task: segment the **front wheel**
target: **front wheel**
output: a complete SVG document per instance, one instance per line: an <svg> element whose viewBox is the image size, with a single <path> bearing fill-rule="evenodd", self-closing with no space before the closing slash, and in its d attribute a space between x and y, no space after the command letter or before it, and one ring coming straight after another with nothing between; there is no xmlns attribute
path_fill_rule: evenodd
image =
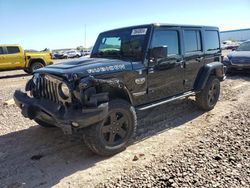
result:
<svg viewBox="0 0 250 188"><path fill-rule="evenodd" d="M28 69L24 69L23 71L28 74L31 74L31 71Z"/></svg>
<svg viewBox="0 0 250 188"><path fill-rule="evenodd" d="M135 111L133 106L126 101L120 99L116 99L109 102L109 112L106 118L100 123L91 126L85 129L84 136L84 140L86 144L89 148L91 150L95 153L99 155L110 156L122 151L128 146L129 142L132 138L136 131L137 125L137 119Z"/></svg>
<svg viewBox="0 0 250 188"><path fill-rule="evenodd" d="M217 77L213 76L211 76L208 80L205 87L201 92L196 95L196 100L199 107L203 110L204 110L208 111L213 109L217 102L219 98L220 92L220 82Z"/></svg>
<svg viewBox="0 0 250 188"><path fill-rule="evenodd" d="M45 67L44 66L44 64L40 62L35 62L33 63L32 64L30 69L32 74L35 70Z"/></svg>

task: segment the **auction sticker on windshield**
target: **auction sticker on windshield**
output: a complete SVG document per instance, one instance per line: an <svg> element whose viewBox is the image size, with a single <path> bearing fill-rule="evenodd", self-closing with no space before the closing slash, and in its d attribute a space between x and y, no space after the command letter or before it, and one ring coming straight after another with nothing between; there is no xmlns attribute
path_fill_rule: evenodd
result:
<svg viewBox="0 0 250 188"><path fill-rule="evenodd" d="M133 29L131 35L145 35L147 31L147 28L140 28L136 29Z"/></svg>

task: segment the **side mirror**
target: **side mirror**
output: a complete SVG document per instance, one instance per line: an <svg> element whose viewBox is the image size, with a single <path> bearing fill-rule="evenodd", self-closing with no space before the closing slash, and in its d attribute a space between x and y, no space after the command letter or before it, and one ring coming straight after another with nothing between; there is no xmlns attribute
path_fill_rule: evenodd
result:
<svg viewBox="0 0 250 188"><path fill-rule="evenodd" d="M154 58L152 59L156 60L160 58L167 58L168 56L168 47L166 46L162 46L158 47L155 47L150 50L150 58Z"/></svg>

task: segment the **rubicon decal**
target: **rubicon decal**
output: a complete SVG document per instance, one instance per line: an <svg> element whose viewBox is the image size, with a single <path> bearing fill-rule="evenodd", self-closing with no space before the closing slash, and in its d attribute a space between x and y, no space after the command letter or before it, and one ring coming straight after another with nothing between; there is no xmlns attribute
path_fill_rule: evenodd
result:
<svg viewBox="0 0 250 188"><path fill-rule="evenodd" d="M106 72L110 71L119 70L123 70L125 69L125 65L123 64L116 64L118 65L104 66L91 69L88 69L87 71L89 74L92 73Z"/></svg>

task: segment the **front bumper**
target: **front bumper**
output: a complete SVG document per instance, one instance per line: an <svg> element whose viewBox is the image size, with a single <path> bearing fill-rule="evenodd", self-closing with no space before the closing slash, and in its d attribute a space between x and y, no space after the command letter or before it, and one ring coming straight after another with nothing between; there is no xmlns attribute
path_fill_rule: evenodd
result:
<svg viewBox="0 0 250 188"><path fill-rule="evenodd" d="M34 119L40 119L46 122L52 123L54 125L61 128L65 134L72 134L72 129L78 129L86 127L102 121L104 120L108 113L108 102L100 104L98 107L91 107L79 109L71 108L66 108L68 109L61 108L61 105L52 102L46 99L38 99L29 97L26 93L19 91L21 90L16 90L14 94L14 99L16 104L22 111L23 116L27 118Z"/></svg>

